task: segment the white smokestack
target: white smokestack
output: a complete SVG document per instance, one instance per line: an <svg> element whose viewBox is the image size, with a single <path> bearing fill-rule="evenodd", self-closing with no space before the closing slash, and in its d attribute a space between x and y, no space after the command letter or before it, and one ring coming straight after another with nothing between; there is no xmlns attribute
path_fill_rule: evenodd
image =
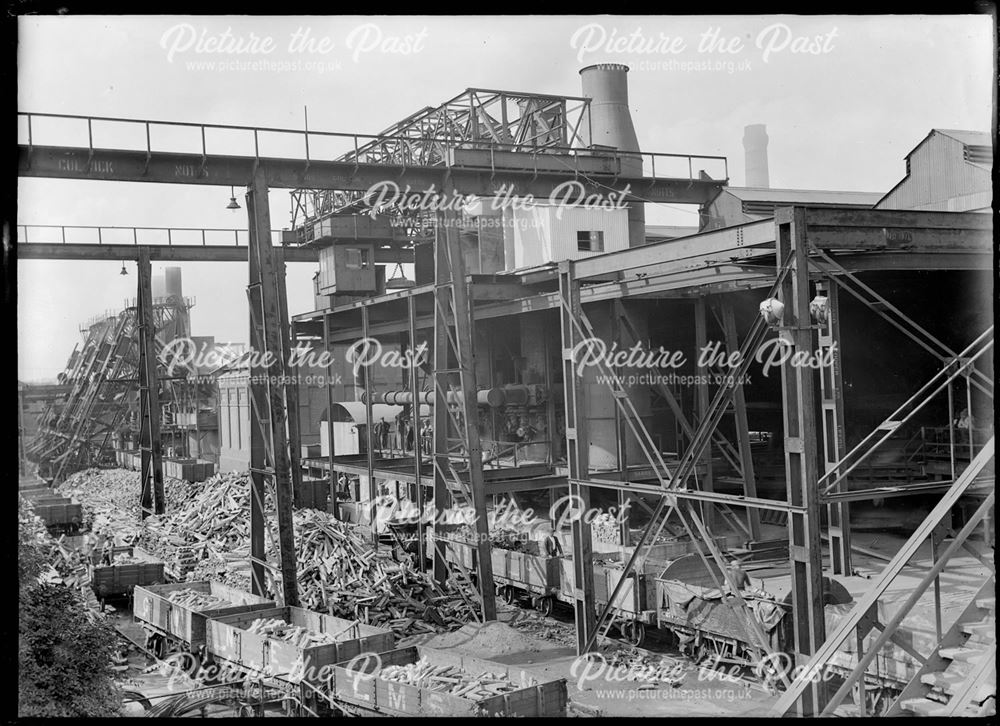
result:
<svg viewBox="0 0 1000 726"><path fill-rule="evenodd" d="M745 183L746 187L769 188L768 155L767 157L768 138L765 124L754 124L745 126L743 141L745 153Z"/></svg>
<svg viewBox="0 0 1000 726"><path fill-rule="evenodd" d="M600 145L613 147L622 151L640 151L628 104L627 65L606 63L588 66L580 70L583 96L590 99L589 123L585 118L580 131L586 145ZM633 247L645 244L645 226L644 203L634 202L628 204L629 246ZM641 177L643 172L641 156L637 155L633 158L623 159L622 174Z"/></svg>

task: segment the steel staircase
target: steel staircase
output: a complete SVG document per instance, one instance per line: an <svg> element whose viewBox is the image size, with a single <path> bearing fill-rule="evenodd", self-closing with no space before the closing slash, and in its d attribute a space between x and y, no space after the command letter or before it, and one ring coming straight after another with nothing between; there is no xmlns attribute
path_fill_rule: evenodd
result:
<svg viewBox="0 0 1000 726"><path fill-rule="evenodd" d="M942 643L951 642L955 645L938 648L935 654L913 678L887 715L909 714L919 716L994 716L996 712L996 677L995 578L991 577L943 639Z"/></svg>

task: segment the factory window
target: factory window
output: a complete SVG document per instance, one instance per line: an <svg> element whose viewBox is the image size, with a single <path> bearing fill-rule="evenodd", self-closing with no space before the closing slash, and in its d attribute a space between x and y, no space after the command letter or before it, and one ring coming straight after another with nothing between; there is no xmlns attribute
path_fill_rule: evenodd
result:
<svg viewBox="0 0 1000 726"><path fill-rule="evenodd" d="M577 240L578 250L586 252L604 252L604 242L603 231L577 231Z"/></svg>
<svg viewBox="0 0 1000 726"><path fill-rule="evenodd" d="M368 257L367 250L362 248L348 248L344 250L345 256L345 267L348 269L367 269L368 265Z"/></svg>

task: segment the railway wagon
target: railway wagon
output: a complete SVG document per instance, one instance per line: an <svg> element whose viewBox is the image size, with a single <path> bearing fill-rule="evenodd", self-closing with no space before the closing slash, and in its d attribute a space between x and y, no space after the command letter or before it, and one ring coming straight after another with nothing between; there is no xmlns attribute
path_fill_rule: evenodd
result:
<svg viewBox="0 0 1000 726"><path fill-rule="evenodd" d="M147 633L147 646L156 657L162 659L169 653L178 651L189 652L203 659L205 655L207 620L214 617L274 608L274 601L213 581L202 581L140 586L135 586L133 598L133 615ZM178 602L178 594L183 591L191 591L205 596L200 605L197 597L187 597Z"/></svg>
<svg viewBox="0 0 1000 726"><path fill-rule="evenodd" d="M335 709L353 715L416 716L455 716L554 717L566 715L567 691L565 679L539 682L529 673L517 667L419 646L412 646L338 664L334 667L326 688ZM417 685L386 678L384 672L387 667L412 665L420 662L432 668L449 666L474 678L486 673L501 675L513 685L504 692L485 696L460 695L449 693L462 678L443 676L439 679L430 674ZM456 690L460 693L467 687L462 685ZM479 689L472 687L470 693Z"/></svg>
<svg viewBox="0 0 1000 726"><path fill-rule="evenodd" d="M647 626L656 627L656 588L653 573L659 573L665 564L644 559L628 576L613 604L612 612L622 637L632 645L639 645L644 641ZM601 553L601 560L594 561L594 592L596 606L600 609L607 605L624 572L620 553ZM576 594L574 565L572 558L561 558L561 586L558 599L569 604L574 604Z"/></svg>
<svg viewBox="0 0 1000 726"><path fill-rule="evenodd" d="M66 497L45 495L32 499L33 508L36 514L41 518L48 529L69 534L78 532L83 521L83 513L82 504L75 502L70 498Z"/></svg>
<svg viewBox="0 0 1000 726"><path fill-rule="evenodd" d="M99 564L103 553L98 551L92 552L90 570L91 588L101 604L102 612L107 600L133 596L135 586L145 586L165 583L164 563L152 559L145 553L132 547L115 547L110 552L112 559L111 564ZM121 555L138 558L142 561L118 562L113 561Z"/></svg>
<svg viewBox="0 0 1000 726"><path fill-rule="evenodd" d="M499 584L498 593L508 604L512 604L523 594L529 595L534 606L545 615L551 614L554 601L560 591L562 558L531 554L526 552L494 548L491 555L492 569L495 582Z"/></svg>
<svg viewBox="0 0 1000 726"><path fill-rule="evenodd" d="M53 488L43 484L37 486L19 489L19 494L30 502L34 503L41 499L52 498L61 498L61 495L56 492Z"/></svg>
<svg viewBox="0 0 1000 726"><path fill-rule="evenodd" d="M206 651L214 660L227 662L253 674L262 674L286 681L304 681L315 685L322 680L323 669L331 667L335 663L348 660L363 652L380 652L391 649L394 644L393 631L290 606L284 606L210 617L206 621ZM317 634L329 634L336 642L317 645L304 646L247 630L258 619L277 619Z"/></svg>
<svg viewBox="0 0 1000 726"><path fill-rule="evenodd" d="M676 636L682 652L690 654L697 662L707 658L718 664L729 664L747 667L759 667L765 651L743 616L732 605L733 596L725 594L716 587L716 582L724 583L724 577L715 563L706 561L696 555L686 555L668 564L655 580L658 627ZM776 595L760 587L746 587L740 591L755 621L766 635L768 649L776 653L790 653L792 646L791 591ZM827 607L853 602L851 594L837 581L823 577L824 603Z"/></svg>

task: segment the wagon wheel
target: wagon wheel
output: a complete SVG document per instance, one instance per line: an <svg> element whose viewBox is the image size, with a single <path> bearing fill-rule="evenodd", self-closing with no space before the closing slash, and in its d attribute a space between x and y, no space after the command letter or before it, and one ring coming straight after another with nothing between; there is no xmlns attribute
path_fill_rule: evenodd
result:
<svg viewBox="0 0 1000 726"><path fill-rule="evenodd" d="M709 654L710 649L705 640L707 639L699 638L696 643L692 652L692 656L695 663L699 663L704 660Z"/></svg>
<svg viewBox="0 0 1000 726"><path fill-rule="evenodd" d="M504 591L503 598L505 603L509 605L517 604L516 603L518 599L516 589L512 586L509 585L504 587Z"/></svg>
<svg viewBox="0 0 1000 726"><path fill-rule="evenodd" d="M544 616L548 616L552 613L554 605L554 599L550 596L545 596L538 599L535 606L538 611Z"/></svg>
<svg viewBox="0 0 1000 726"><path fill-rule="evenodd" d="M248 704L240 706L238 710L238 718L252 718L256 716L254 707Z"/></svg>
<svg viewBox="0 0 1000 726"><path fill-rule="evenodd" d="M637 647L641 645L645 637L645 628L644 624L638 621L633 621L627 624L627 629L623 633L627 642L632 645Z"/></svg>
<svg viewBox="0 0 1000 726"><path fill-rule="evenodd" d="M631 635L631 621L622 621L617 624L617 626L620 634L623 639L629 642Z"/></svg>
<svg viewBox="0 0 1000 726"><path fill-rule="evenodd" d="M150 637L150 649L154 657L158 660L163 660L166 654L167 646L165 638L157 633Z"/></svg>

